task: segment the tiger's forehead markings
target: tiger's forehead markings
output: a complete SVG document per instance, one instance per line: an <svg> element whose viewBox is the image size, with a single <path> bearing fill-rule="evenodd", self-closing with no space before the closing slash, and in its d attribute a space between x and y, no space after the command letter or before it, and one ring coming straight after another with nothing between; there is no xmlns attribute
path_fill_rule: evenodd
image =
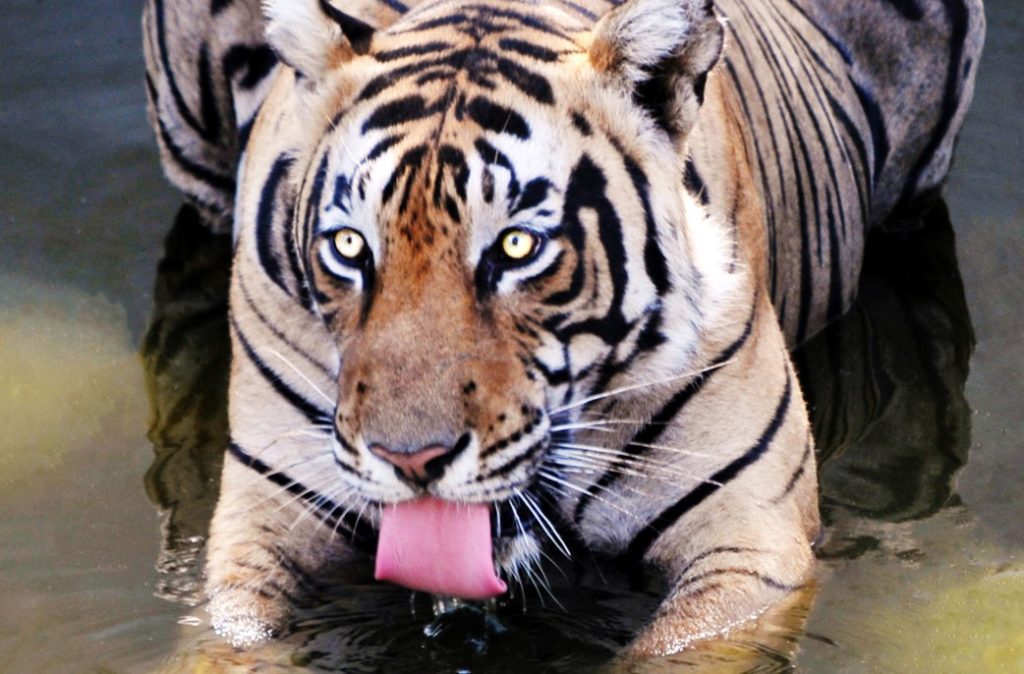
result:
<svg viewBox="0 0 1024 674"><path fill-rule="evenodd" d="M511 26L515 28L528 28L546 35L572 41L570 30L551 21L549 16L542 16L535 12L536 4L506 0L500 3L488 4L483 2L462 4L454 13L448 3L434 3L419 7L410 26L402 22L394 25L386 34L411 34L441 28L446 28L479 42L485 37L505 32ZM437 15L431 13L439 9Z"/></svg>
<svg viewBox="0 0 1024 674"><path fill-rule="evenodd" d="M552 25L546 18L502 7L475 4L462 7L458 13L435 17L427 16L399 24L381 34L381 47L371 55L380 63L395 65L374 78L363 87L356 101L366 101L403 84L414 85L418 89L437 81L446 90L455 85L460 74L470 83L489 91L495 90L500 83L510 85L539 103L554 104L554 91L547 78L539 74L519 57L526 57L539 65L553 63L565 54L578 52L581 48L565 31ZM444 28L443 37L416 44L404 44L389 48L389 42L416 39L417 34ZM442 113L453 101L455 97L443 95L422 107L425 114ZM551 48L553 36L564 43L561 49Z"/></svg>
<svg viewBox="0 0 1024 674"><path fill-rule="evenodd" d="M369 56L384 68L359 91L355 104L366 111L355 127L374 144L354 173L334 179L333 204L348 216L353 196L366 203L366 180L370 165L384 154L393 154L387 179L380 192L380 205L390 223L381 223L384 242L403 242L419 251L435 246L440 235L452 246L463 238L471 163L479 158L484 167L478 182L483 200L490 205L501 192L509 216L540 207L548 196L552 184L546 179L534 179L521 184L510 159L465 125L469 122L480 130L525 141L534 135L524 111L504 102L508 95L523 96L542 106L556 105L555 87L545 74L565 55L582 50L565 29L552 23L549 16L534 15L534 7L512 1L499 5L467 4L441 17L432 6L422 6L402 22L380 33ZM494 167L500 167L502 185L497 185Z"/></svg>

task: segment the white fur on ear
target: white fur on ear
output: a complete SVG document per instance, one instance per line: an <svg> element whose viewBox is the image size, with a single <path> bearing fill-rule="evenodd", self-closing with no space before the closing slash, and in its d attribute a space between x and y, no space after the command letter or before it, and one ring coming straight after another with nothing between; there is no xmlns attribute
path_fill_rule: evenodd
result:
<svg viewBox="0 0 1024 674"><path fill-rule="evenodd" d="M630 0L602 17L595 27L593 40L590 50L590 60L598 71L617 74L632 82L638 82L648 78L648 71L669 56L678 51L696 22L693 6L707 4L702 0Z"/></svg>
<svg viewBox="0 0 1024 674"><path fill-rule="evenodd" d="M266 35L271 45L285 63L304 75L316 79L332 64L351 57L352 49L342 31L341 26L324 12L318 0L264 0L263 8L267 21Z"/></svg>
<svg viewBox="0 0 1024 674"><path fill-rule="evenodd" d="M712 0L629 0L603 16L595 26L588 56L595 70L623 86L652 116L659 124L676 137L684 136L695 122L701 102L707 73L715 65L723 48L724 30L714 10Z"/></svg>

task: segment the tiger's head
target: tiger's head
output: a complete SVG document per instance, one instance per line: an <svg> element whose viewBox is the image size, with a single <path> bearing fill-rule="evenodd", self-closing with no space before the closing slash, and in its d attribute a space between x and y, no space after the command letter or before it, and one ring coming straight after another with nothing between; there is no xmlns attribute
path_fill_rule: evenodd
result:
<svg viewBox="0 0 1024 674"><path fill-rule="evenodd" d="M327 327L339 357L333 450L339 478L367 503L389 505L424 499L488 505L495 529L494 562L508 571L537 557L549 513L570 514L578 486L553 447L571 437L618 437L616 428L595 422L590 402L608 392L641 387L617 400L619 408L643 416L643 386L684 374L701 363L703 338L737 283L722 234L684 187L684 147L702 101L705 79L722 50L722 26L704 0L630 0L590 22L551 3L490 0L427 2L391 19L344 14L325 1L272 0L267 4L269 39L293 72L276 96L292 131L290 157L296 176L290 240L310 304Z"/></svg>

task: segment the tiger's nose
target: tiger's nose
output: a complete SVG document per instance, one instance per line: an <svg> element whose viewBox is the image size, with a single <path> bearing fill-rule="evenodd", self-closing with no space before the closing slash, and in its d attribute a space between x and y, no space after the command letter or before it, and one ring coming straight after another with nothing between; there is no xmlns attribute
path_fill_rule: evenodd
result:
<svg viewBox="0 0 1024 674"><path fill-rule="evenodd" d="M398 475L408 481L416 484L425 485L440 476L446 466L454 456L451 448L440 445L432 445L426 446L412 452L403 452L393 451L381 445L372 445L368 448L376 456L393 465Z"/></svg>

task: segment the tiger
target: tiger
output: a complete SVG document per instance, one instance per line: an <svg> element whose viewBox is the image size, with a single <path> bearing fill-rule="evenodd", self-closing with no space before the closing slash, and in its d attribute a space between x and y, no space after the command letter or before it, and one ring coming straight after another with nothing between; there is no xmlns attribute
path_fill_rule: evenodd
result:
<svg viewBox="0 0 1024 674"><path fill-rule="evenodd" d="M250 647L285 633L298 597L316 595L328 581L372 564L375 578L439 596L486 601L530 581L542 559L590 552L660 577L666 590L658 608L627 648L638 657L676 652L745 624L809 583L820 529L814 441L789 352L845 312L855 297L866 235L873 228L910 226L912 214L941 190L970 100L985 31L981 0L283 0L147 1L143 18L149 112L166 174L217 231L233 233L230 305L232 353L228 404L230 435L206 552L207 607L215 631L237 647Z"/></svg>

